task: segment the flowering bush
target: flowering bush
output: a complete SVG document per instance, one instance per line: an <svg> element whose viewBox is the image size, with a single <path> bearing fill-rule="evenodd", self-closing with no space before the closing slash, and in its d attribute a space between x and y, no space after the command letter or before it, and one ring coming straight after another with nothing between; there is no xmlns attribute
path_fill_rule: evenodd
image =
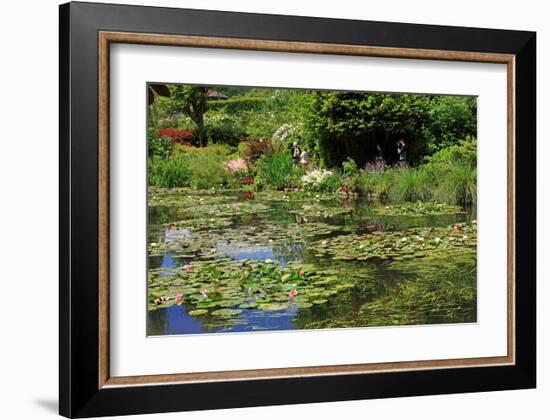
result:
<svg viewBox="0 0 550 420"><path fill-rule="evenodd" d="M161 137L167 137L171 138L173 144L183 144L191 146L191 142L195 140L195 136L191 130L180 130L173 128L161 128L157 130L157 135Z"/></svg>
<svg viewBox="0 0 550 420"><path fill-rule="evenodd" d="M298 134L298 130L296 126L290 123L286 123L282 125L273 133L272 140L274 147L283 146L296 138Z"/></svg>
<svg viewBox="0 0 550 420"><path fill-rule="evenodd" d="M237 158L224 163L226 167L230 172L234 173L239 172L243 172L247 171L248 167L248 166L245 160L241 158Z"/></svg>
<svg viewBox="0 0 550 420"><path fill-rule="evenodd" d="M301 179L302 183L307 186L308 185L313 186L321 184L324 180L332 176L334 174L330 171L326 170L313 170L302 176Z"/></svg>

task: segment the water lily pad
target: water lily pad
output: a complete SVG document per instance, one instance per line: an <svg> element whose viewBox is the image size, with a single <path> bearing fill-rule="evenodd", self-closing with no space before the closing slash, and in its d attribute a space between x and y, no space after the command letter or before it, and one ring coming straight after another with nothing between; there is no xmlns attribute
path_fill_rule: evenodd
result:
<svg viewBox="0 0 550 420"><path fill-rule="evenodd" d="M197 309L193 310L190 310L188 313L189 315L194 316L199 316L204 315L208 313L208 310L206 309Z"/></svg>

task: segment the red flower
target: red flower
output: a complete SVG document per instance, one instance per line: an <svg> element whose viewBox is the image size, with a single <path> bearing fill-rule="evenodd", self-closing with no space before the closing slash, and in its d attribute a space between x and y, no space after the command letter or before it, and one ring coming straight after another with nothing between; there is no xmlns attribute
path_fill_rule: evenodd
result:
<svg viewBox="0 0 550 420"><path fill-rule="evenodd" d="M298 292L294 287L288 294L289 297L293 298L297 296L298 294Z"/></svg>
<svg viewBox="0 0 550 420"><path fill-rule="evenodd" d="M172 128L162 128L157 130L157 135L161 137L167 137L171 138L174 144L180 144L184 145L191 146L191 142L196 138L191 130L179 130Z"/></svg>
<svg viewBox="0 0 550 420"><path fill-rule="evenodd" d="M241 183L243 185L250 185L254 184L255 181L253 177L249 176L245 176L247 177L242 178Z"/></svg>
<svg viewBox="0 0 550 420"><path fill-rule="evenodd" d="M182 293L178 293L175 298L176 302L179 304L181 304L183 301L183 297Z"/></svg>

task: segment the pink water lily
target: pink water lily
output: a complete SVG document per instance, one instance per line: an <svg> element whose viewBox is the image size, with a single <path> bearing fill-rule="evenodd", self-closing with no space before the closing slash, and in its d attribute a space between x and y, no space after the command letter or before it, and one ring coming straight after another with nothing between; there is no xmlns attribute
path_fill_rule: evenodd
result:
<svg viewBox="0 0 550 420"><path fill-rule="evenodd" d="M193 267L192 266L191 264L185 264L183 267L183 269L187 271L191 271Z"/></svg>
<svg viewBox="0 0 550 420"><path fill-rule="evenodd" d="M183 295L182 293L178 293L175 298L176 302L179 304L181 304L183 301Z"/></svg>
<svg viewBox="0 0 550 420"><path fill-rule="evenodd" d="M288 296L292 298L297 296L298 295L298 291L294 288L288 293Z"/></svg>

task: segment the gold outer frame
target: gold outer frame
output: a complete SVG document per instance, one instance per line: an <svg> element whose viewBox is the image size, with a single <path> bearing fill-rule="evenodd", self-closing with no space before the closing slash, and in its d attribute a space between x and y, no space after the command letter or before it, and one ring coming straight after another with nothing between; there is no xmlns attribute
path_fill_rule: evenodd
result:
<svg viewBox="0 0 550 420"><path fill-rule="evenodd" d="M515 204L515 55L505 54L398 48L298 42L174 35L100 31L98 35L99 39L99 192L99 309L99 388L123 386L132 386L175 383L188 383L317 376L434 369L513 365L515 360ZM228 49L377 57L495 63L507 64L507 182L508 186L507 233L507 356L357 364L210 372L179 373L156 375L110 377L109 316L110 295L109 290L109 167L110 163L109 146L109 122L110 116L109 99L110 47L112 43Z"/></svg>

